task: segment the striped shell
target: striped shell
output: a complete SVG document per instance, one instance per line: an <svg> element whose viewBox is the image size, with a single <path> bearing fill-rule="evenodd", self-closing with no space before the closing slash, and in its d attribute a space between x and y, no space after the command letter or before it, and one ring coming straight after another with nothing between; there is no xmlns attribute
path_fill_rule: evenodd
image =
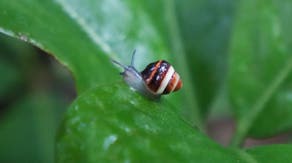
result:
<svg viewBox="0 0 292 163"><path fill-rule="evenodd" d="M152 92L153 94L157 95L164 94L168 94L174 91L175 91L179 90L182 86L182 82L178 73L174 70L173 66L166 61L162 60L160 60L149 64L141 73L142 77L144 80L147 86Z"/></svg>
<svg viewBox="0 0 292 163"><path fill-rule="evenodd" d="M137 70L134 66L134 61L136 49L135 51L134 49L132 57L131 64L127 66L117 61L112 59L112 62L117 65L123 68L125 70L121 73L120 73L123 77L124 81L131 87L138 91L138 92L151 99L159 99L160 96L164 94L168 94L175 91L179 90L182 86L182 82L179 75L169 63L163 60L160 60L149 64L141 73L137 71Z"/></svg>

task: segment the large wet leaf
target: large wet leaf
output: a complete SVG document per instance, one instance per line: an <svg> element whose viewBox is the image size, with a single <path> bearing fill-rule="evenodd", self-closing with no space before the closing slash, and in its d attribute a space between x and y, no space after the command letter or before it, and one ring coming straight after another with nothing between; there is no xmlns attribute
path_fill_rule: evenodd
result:
<svg viewBox="0 0 292 163"><path fill-rule="evenodd" d="M156 102L150 101L140 96L121 83L102 87L98 87L83 94L72 104L64 121L57 143L58 162L134 162L143 162L149 160L168 162L235 162L246 159L235 152L224 148L214 143L201 133L199 133L197 128L193 128L181 119L174 111L174 109L167 101L163 100Z"/></svg>
<svg viewBox="0 0 292 163"><path fill-rule="evenodd" d="M147 161L156 162L243 162L252 163L270 161L288 161L292 159L291 155L287 154L292 151L290 146L275 146L278 148L273 148L268 146L264 147L245 150L232 149L221 147L199 132L197 128L194 128L189 125L179 116L175 112L173 106L163 99L156 102L150 101L140 96L131 90L126 85L119 83L101 87L97 87L81 95L72 105L69 109L62 126L57 141L57 162L143 162Z"/></svg>
<svg viewBox="0 0 292 163"><path fill-rule="evenodd" d="M238 127L235 139L235 144L239 143L248 135L256 137L265 137L269 136L292 129L292 112L291 108L292 100L291 96L292 88L292 54L292 41L291 22L288 18L292 13L290 9L292 6L292 1L255 1L242 1L241 6L237 16L238 19L234 29L234 34L232 42L230 69L230 89L234 112L236 113Z"/></svg>

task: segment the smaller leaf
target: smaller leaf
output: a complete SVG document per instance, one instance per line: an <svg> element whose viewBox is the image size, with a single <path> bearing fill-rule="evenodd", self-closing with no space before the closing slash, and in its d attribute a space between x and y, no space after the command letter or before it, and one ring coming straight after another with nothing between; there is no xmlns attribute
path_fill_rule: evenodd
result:
<svg viewBox="0 0 292 163"><path fill-rule="evenodd" d="M230 59L229 89L231 98L232 108L236 116L238 126L234 137L233 144L238 145L242 143L245 137L250 136L259 138L271 136L283 132L289 132L292 128L292 123L291 119L292 115L291 105L292 101L291 96L292 87L291 83L292 79L291 34L291 21L287 21L287 17L292 14L290 9L292 5L291 1L274 1L270 0L264 1L260 1L247 0L241 2L233 32L233 36L231 44Z"/></svg>

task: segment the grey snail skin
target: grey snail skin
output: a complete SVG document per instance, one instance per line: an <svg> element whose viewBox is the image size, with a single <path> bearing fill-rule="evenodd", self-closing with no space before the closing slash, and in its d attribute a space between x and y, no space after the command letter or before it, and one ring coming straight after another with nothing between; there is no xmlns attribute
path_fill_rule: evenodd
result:
<svg viewBox="0 0 292 163"><path fill-rule="evenodd" d="M121 67L125 70L124 71L120 73L123 77L124 81L131 87L137 91L141 94L151 99L159 99L161 95L170 94L168 93L174 92L182 88L182 82L178 73L176 72L171 64L164 60L159 60L155 62L149 64L144 70L140 72L134 67L134 63L135 55L136 50L135 49L132 55L131 63L132 64L127 66L115 60L112 60L112 62Z"/></svg>

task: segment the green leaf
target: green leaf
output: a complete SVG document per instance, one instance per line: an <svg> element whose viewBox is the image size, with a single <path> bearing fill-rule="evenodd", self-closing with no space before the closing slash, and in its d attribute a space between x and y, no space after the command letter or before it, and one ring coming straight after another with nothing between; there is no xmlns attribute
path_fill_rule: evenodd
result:
<svg viewBox="0 0 292 163"><path fill-rule="evenodd" d="M248 153L255 159L259 162L269 163L282 162L291 163L292 161L291 155L290 154L292 150L292 146L290 145L285 145L281 144L283 145L269 145L265 146L257 147L250 149L247 150L247 154Z"/></svg>
<svg viewBox="0 0 292 163"><path fill-rule="evenodd" d="M187 57L187 64L191 74L191 79L195 88L196 93L202 116L206 117L214 99L220 89L224 83L226 77L227 67L227 62L231 29L233 23L234 11L236 8L237 1L231 0L218 1L214 0L198 0L194 1L188 0L183 0L181 1L177 1L176 5L178 16L177 16L183 43Z"/></svg>
<svg viewBox="0 0 292 163"><path fill-rule="evenodd" d="M1 102L5 102L10 101L13 97L18 96L22 93L18 93L21 89L22 91L26 81L26 74L29 73L29 69L32 67L27 64L28 59L29 60L31 64L33 61L31 56L36 52L29 46L30 45L25 44L21 41L16 41L16 39L13 39L6 36L0 33L0 46L1 44L0 53L0 72L1 76L0 81L0 96Z"/></svg>
<svg viewBox="0 0 292 163"><path fill-rule="evenodd" d="M143 162L147 160L169 162L235 162L240 160L244 160L238 153L222 147L212 142L205 136L199 133L197 129L190 126L184 121L174 111L174 109L164 98L157 102L150 101L139 95L131 90L123 84L117 83L118 84L99 87L97 87L81 95L72 105L69 109L64 121L63 127L60 129L61 133L58 137L57 144L57 158L58 162L122 162L126 161L133 162Z"/></svg>
<svg viewBox="0 0 292 163"><path fill-rule="evenodd" d="M113 3L106 0L81 2L82 1L41 1L43 2L26 0L20 2L8 1L0 1L0 12L0 19L1 32L16 37L33 44L54 55L75 74L78 90L81 92L95 85L110 82L115 79L114 75L107 75L115 72L106 55L118 59L124 63L130 63L131 53L134 48L138 49L137 62L138 68L144 67L146 63L158 58L162 58L167 59L167 52L159 35L143 11L139 10L131 1Z"/></svg>
<svg viewBox="0 0 292 163"><path fill-rule="evenodd" d="M163 34L168 32L160 33L161 28L152 21L145 6L137 1L133 0L121 1L116 0L112 1L103 0L95 1L80 1L76 0L72 1L67 0L45 1L40 2L38 1L25 0L20 2L4 1L0 3L0 18L0 31L4 33L21 39L29 42L54 55L60 62L66 66L73 72L78 90L81 93L90 88L117 80L116 74L118 73L110 62L111 57L125 64L129 64L132 50L137 48L136 66L138 70L142 70L147 64L158 59L172 60L176 60L168 50ZM197 125L200 125L200 117L197 112L198 108L195 99L194 94L191 90L192 83L186 71L186 65L182 63L178 64L180 70L182 66L182 79L186 81L184 85L183 94L186 100L182 102L179 97L170 99L174 105L179 106L186 104L182 110L186 110ZM178 52L177 56L181 55Z"/></svg>
<svg viewBox="0 0 292 163"><path fill-rule="evenodd" d="M61 116L65 110L63 102L59 100L61 99L55 94L51 95L51 94L34 93L26 96L21 99L17 101L11 106L7 108L7 112L3 114L6 117L1 117L0 130L0 162L54 162L54 138L56 133L56 129L58 126L62 118Z"/></svg>
<svg viewBox="0 0 292 163"><path fill-rule="evenodd" d="M48 52L55 54L58 59L62 61L63 64L69 67L75 73L79 74L76 78L77 84L80 91L93 84L93 80L97 78L93 73L86 74L94 69L93 62L96 64L102 64L97 58L98 50L94 45L90 43L89 39L85 33L78 29L78 25L68 18L57 4L50 1L46 1L31 3L31 1L22 1L18 3L11 1L1 1L0 4L1 11L0 16L1 31L4 33L21 39L39 47ZM83 41L78 41L75 39L71 39L72 35ZM83 83L79 82L82 78L86 79ZM87 57L83 57L81 56L87 53ZM78 65L81 61L85 64ZM99 69L94 71L97 72L101 70ZM101 54L99 58L103 58ZM103 78L99 80L105 79Z"/></svg>
<svg viewBox="0 0 292 163"><path fill-rule="evenodd" d="M292 87L291 83L292 79L292 58L291 54L292 50L291 46L292 42L291 22L288 18L291 13L292 1L258 1L248 0L242 2L239 9L233 35L230 60L230 92L233 105L233 109L236 115L238 126L234 141L234 144L240 144L246 136L261 137L265 137L286 131L291 130L292 126L292 113L291 106L292 102L291 95Z"/></svg>
<svg viewBox="0 0 292 163"><path fill-rule="evenodd" d="M14 65L11 64L4 60L0 60L0 72L1 76L0 83L0 98L2 99L9 94L9 92L20 84L22 83L21 76L21 75L17 70Z"/></svg>

